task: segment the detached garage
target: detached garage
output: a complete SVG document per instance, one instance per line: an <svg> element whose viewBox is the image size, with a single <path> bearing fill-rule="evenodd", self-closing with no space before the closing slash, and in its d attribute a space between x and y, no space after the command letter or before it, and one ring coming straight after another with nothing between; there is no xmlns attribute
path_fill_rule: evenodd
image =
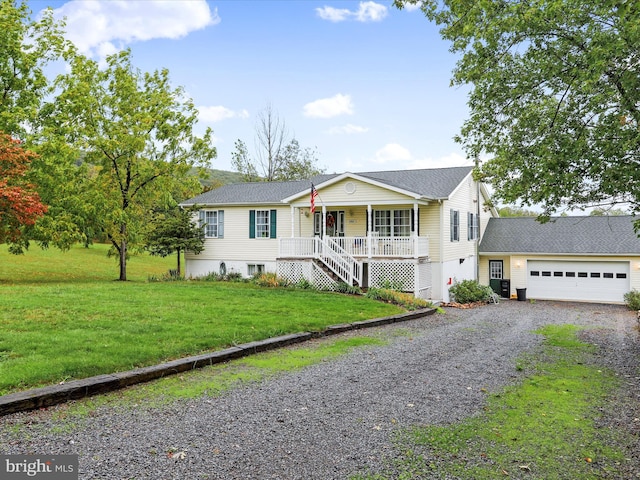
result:
<svg viewBox="0 0 640 480"><path fill-rule="evenodd" d="M508 280L510 287L509 296L514 297L517 289L526 289L527 298L608 303L624 303L623 295L634 288L640 291L640 241L633 229L635 216L592 216L588 217L558 217L543 225L531 217L507 218L491 218L480 245L480 279L482 283L494 286L500 281Z"/></svg>

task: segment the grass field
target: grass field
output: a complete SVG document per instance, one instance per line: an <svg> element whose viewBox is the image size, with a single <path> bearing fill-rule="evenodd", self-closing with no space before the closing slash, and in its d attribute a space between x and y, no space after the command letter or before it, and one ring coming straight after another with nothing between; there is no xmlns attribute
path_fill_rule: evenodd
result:
<svg viewBox="0 0 640 480"><path fill-rule="evenodd" d="M66 253L34 248L22 256L9 255L5 247L0 250L0 394L77 378L124 370L286 333L321 329L329 325L379 317L399 313L400 308L365 298L304 290L259 288L252 284L212 282L187 282L147 283L148 275L159 275L174 267L175 257L164 259L146 256L133 257L128 264L129 282L114 281L118 273L116 260L106 257L107 246L96 245L89 248L77 247Z"/></svg>

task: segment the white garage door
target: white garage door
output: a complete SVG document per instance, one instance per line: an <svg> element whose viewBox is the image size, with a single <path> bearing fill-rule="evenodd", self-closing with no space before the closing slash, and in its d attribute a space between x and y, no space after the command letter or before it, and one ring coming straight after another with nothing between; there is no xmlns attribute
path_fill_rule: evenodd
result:
<svg viewBox="0 0 640 480"><path fill-rule="evenodd" d="M576 300L581 301L604 302L624 302L623 295L630 290L629 269L629 262L608 262L548 261L528 260L527 265L527 297L541 299Z"/></svg>

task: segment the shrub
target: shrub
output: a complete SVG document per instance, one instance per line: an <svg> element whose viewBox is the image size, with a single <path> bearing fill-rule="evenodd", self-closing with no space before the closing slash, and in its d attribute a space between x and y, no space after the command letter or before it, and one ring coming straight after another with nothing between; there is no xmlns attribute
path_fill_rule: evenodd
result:
<svg viewBox="0 0 640 480"><path fill-rule="evenodd" d="M262 273L258 273L252 277L252 280L256 285L264 287L283 287L288 286L288 282L284 279L280 277L278 277L276 273L264 272Z"/></svg>
<svg viewBox="0 0 640 480"><path fill-rule="evenodd" d="M466 303L481 302L488 302L494 291L488 286L479 284L476 280L464 280L461 282L457 282L449 289L449 293L452 295L456 302L464 304Z"/></svg>
<svg viewBox="0 0 640 480"><path fill-rule="evenodd" d="M161 275L149 275L147 280L149 283L158 282L162 282L181 281L185 280L184 276L178 275L177 270L172 269L166 272Z"/></svg>
<svg viewBox="0 0 640 480"><path fill-rule="evenodd" d="M223 275L215 272L209 272L208 274L194 278L193 280L209 282L232 282L245 283L249 281L243 277L241 273L237 272L231 272Z"/></svg>
<svg viewBox="0 0 640 480"><path fill-rule="evenodd" d="M636 310L640 311L640 291L634 289L624 294L624 300L628 307L632 310Z"/></svg>
<svg viewBox="0 0 640 480"><path fill-rule="evenodd" d="M414 310L422 308L428 308L433 306L431 302L415 297L411 294L390 289L378 288L369 288L365 296L373 299L395 304L407 309L408 310Z"/></svg>
<svg viewBox="0 0 640 480"><path fill-rule="evenodd" d="M349 285L345 282L339 282L336 287L335 290L336 292L341 293L355 295L361 294L362 292L360 288L361 287Z"/></svg>
<svg viewBox="0 0 640 480"><path fill-rule="evenodd" d="M314 285L306 279L302 278L304 279L299 280L295 285L295 287L300 289L309 290L315 289Z"/></svg>

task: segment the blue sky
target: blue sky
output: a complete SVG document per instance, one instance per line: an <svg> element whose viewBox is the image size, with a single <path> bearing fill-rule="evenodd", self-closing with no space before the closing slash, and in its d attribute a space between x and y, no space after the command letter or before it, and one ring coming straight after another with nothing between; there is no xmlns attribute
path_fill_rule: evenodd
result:
<svg viewBox="0 0 640 480"><path fill-rule="evenodd" d="M98 60L125 47L132 50L134 64L145 72L168 67L174 86L182 86L200 111L200 125L213 127L218 155L212 168L228 170L235 140L240 138L253 150L256 116L270 103L302 147L317 147L319 165L331 173L470 165L460 146L452 140L467 115L467 89L448 86L456 57L448 51L449 45L440 39L437 28L417 9L396 10L389 1L301 0L220 0L93 0L67 1L29 0L34 15L50 5L58 18L67 18L67 35L84 53Z"/></svg>

